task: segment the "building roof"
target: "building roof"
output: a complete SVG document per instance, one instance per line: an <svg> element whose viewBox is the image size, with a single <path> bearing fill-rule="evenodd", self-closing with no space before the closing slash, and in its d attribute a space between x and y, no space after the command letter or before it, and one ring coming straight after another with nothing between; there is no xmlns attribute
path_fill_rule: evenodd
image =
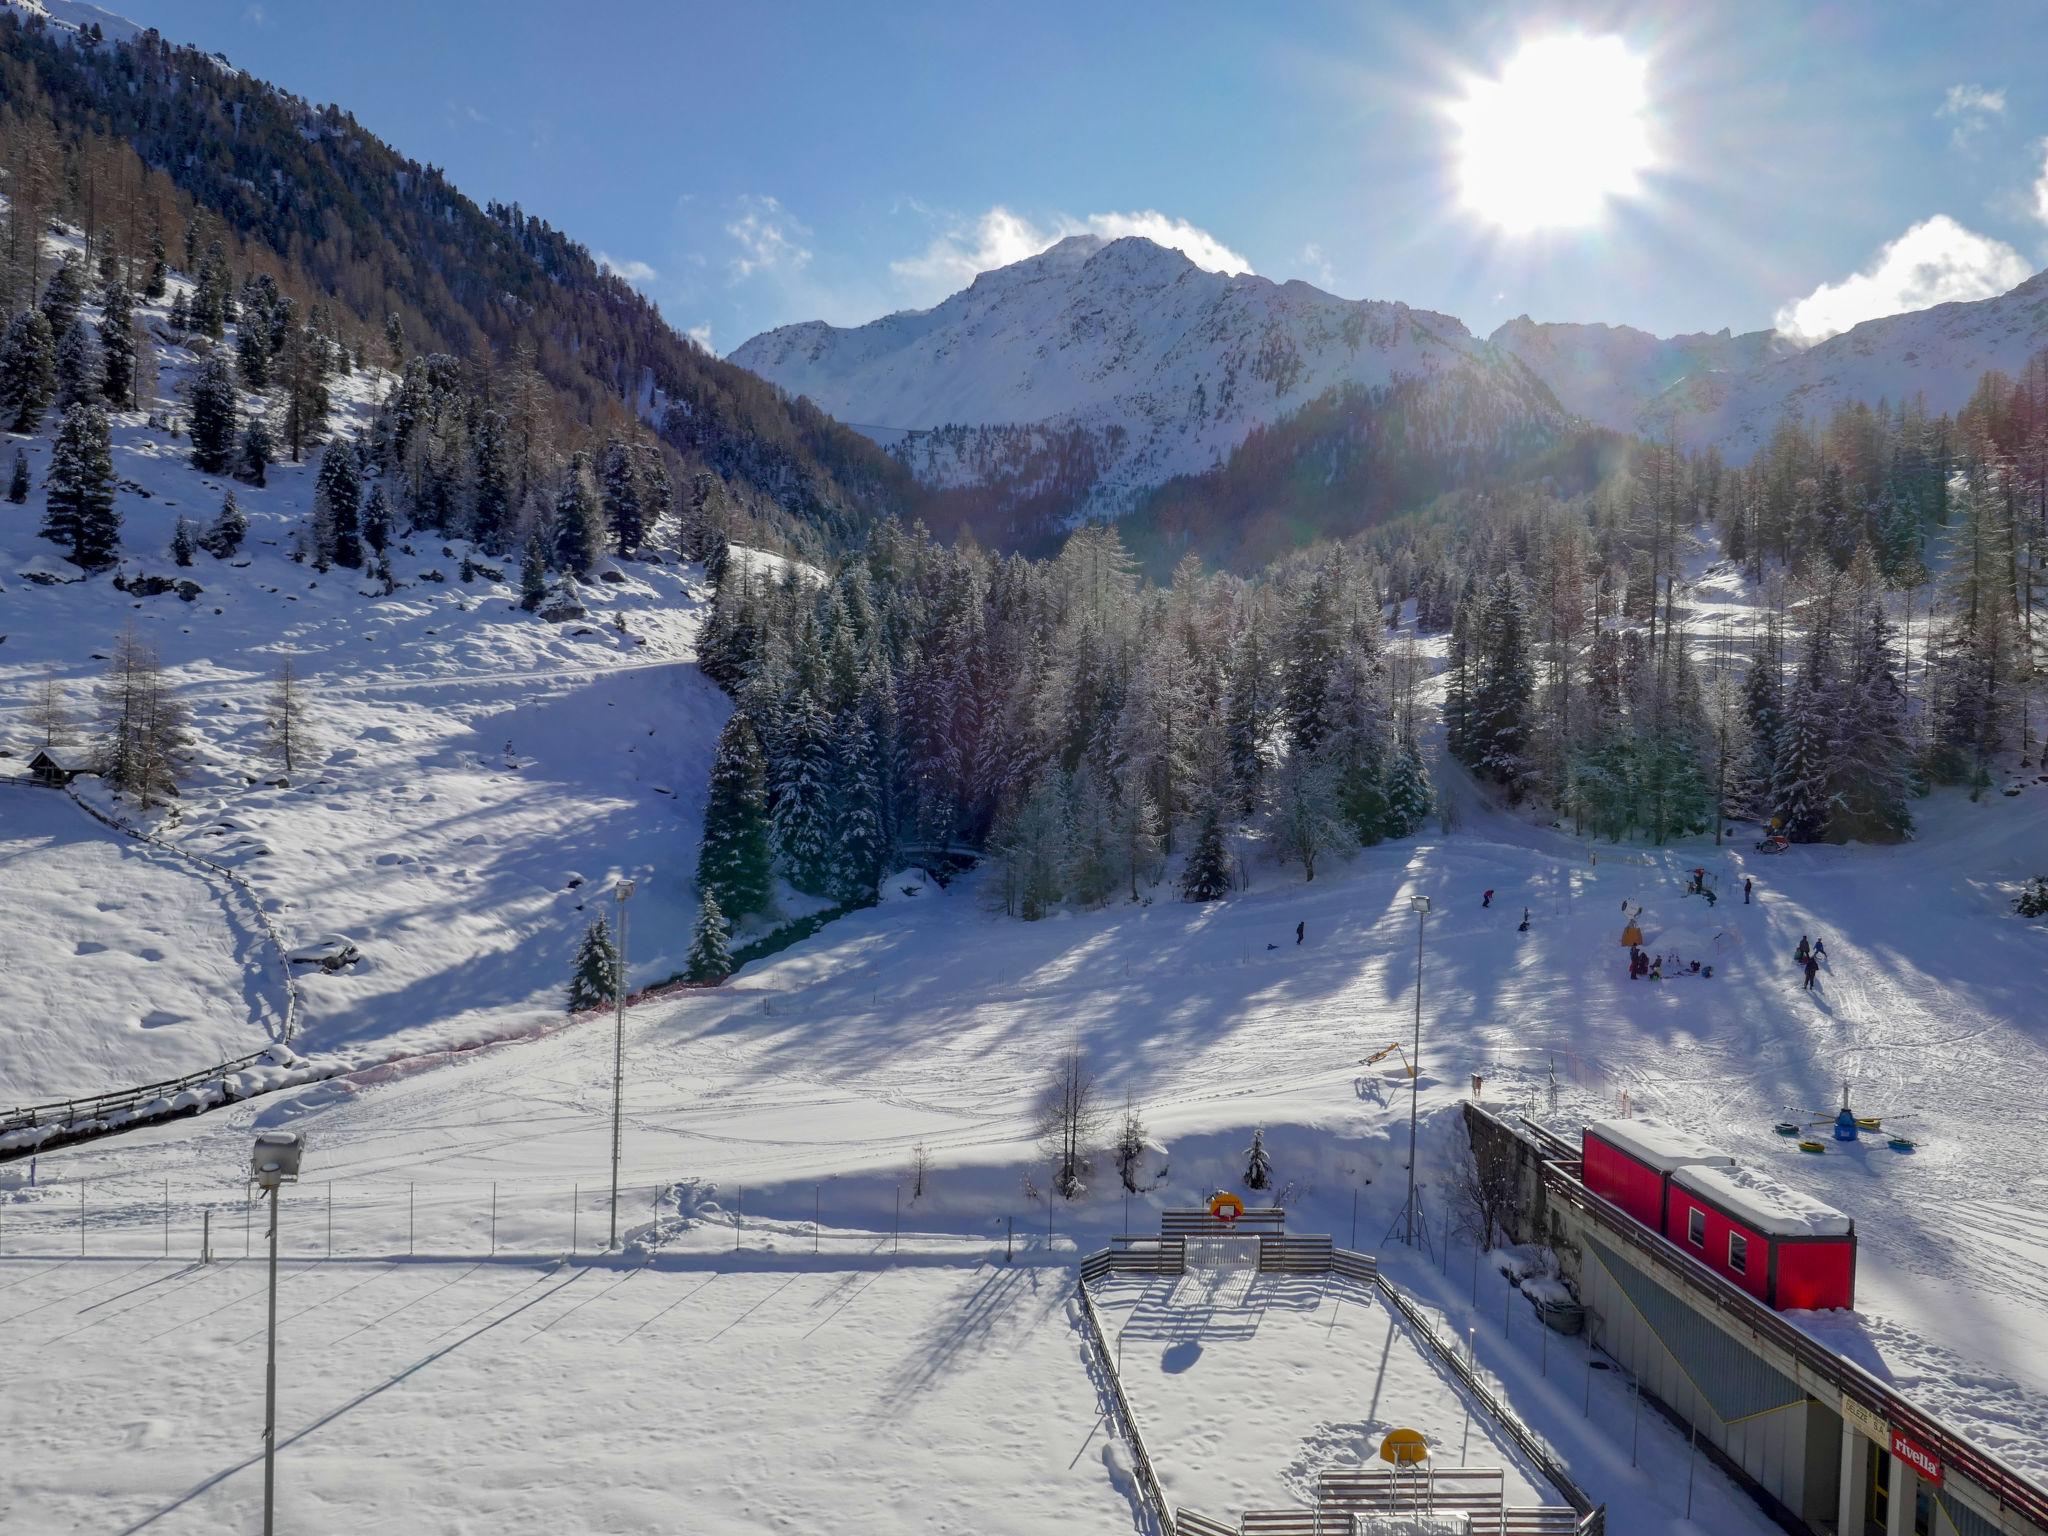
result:
<svg viewBox="0 0 2048 1536"><path fill-rule="evenodd" d="M1590 1122L1584 1129L1657 1171L1668 1174L1684 1166L1703 1165L1733 1166L1733 1158L1694 1134L1649 1117L1626 1118Z"/></svg>
<svg viewBox="0 0 2048 1536"><path fill-rule="evenodd" d="M1782 1237L1841 1237L1853 1234L1853 1220L1810 1195L1783 1184L1761 1170L1750 1167L1691 1167L1680 1168L1673 1176L1674 1183L1708 1200L1760 1233Z"/></svg>
<svg viewBox="0 0 2048 1536"><path fill-rule="evenodd" d="M31 769L43 765L47 765L63 771L74 771L70 765L64 762L46 748L39 748L28 761Z"/></svg>

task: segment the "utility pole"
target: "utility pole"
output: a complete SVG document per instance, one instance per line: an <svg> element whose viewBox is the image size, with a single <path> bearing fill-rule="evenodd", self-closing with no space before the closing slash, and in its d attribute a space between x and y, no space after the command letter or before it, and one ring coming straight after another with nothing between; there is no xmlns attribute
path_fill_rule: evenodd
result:
<svg viewBox="0 0 2048 1536"><path fill-rule="evenodd" d="M1420 1038L1425 921L1431 907L1429 896L1417 894L1411 897L1411 906L1418 918L1418 940L1414 1040L1414 1051L1409 1064L1411 1073L1411 1114L1405 1242L1412 1247L1415 1240L1417 1131L1419 1104Z"/></svg>
<svg viewBox="0 0 2048 1536"><path fill-rule="evenodd" d="M303 1153L303 1140L296 1132L268 1131L259 1133L252 1153L250 1177L269 1197L268 1330L264 1443L264 1536L274 1536L274 1462L276 1417L277 1273L279 1241L279 1195L282 1183L298 1179Z"/></svg>
<svg viewBox="0 0 2048 1536"><path fill-rule="evenodd" d="M621 1131L623 1064L623 1029L627 971L626 948L627 902L634 892L635 882L626 879L613 888L618 916L619 939L616 959L615 1004L614 1106L611 1156L612 1168L609 1249L618 1246L618 1191L621 1154Z"/></svg>

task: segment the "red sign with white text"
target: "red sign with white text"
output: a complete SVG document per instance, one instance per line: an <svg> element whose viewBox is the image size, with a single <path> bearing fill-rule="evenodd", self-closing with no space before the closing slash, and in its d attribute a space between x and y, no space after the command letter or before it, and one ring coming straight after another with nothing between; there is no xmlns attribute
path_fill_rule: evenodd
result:
<svg viewBox="0 0 2048 1536"><path fill-rule="evenodd" d="M1891 1454L1912 1467L1921 1480L1940 1487L1943 1481L1943 1464L1938 1456L1897 1429L1893 1429L1891 1437Z"/></svg>

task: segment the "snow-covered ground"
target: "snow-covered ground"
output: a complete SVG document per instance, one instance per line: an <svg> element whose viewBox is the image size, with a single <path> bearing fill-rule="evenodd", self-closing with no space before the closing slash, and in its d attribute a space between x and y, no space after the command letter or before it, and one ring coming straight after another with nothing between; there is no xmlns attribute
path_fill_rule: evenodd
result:
<svg viewBox="0 0 2048 1536"><path fill-rule="evenodd" d="M279 1283L279 1529L374 1533L773 1533L820 1528L887 1536L910 1530L1016 1533L1127 1528L1131 1505L1104 1467L1116 1457L1068 1316L1072 1277L1065 1267L892 1263L887 1256L776 1264L747 1254L649 1266L399 1259L286 1262ZM4 1393L0 1429L9 1450L0 1484L9 1530L210 1533L259 1526L265 1267L260 1261L0 1261L0 1305L15 1362L50 1388Z"/></svg>
<svg viewBox="0 0 2048 1536"><path fill-rule="evenodd" d="M276 961L255 916L226 880L100 825L66 797L41 788L0 787L0 933L6 933L6 1046L0 1050L0 1107L92 1094L114 1085L164 1080L261 1049L279 1039L286 1011Z"/></svg>
<svg viewBox="0 0 2048 1536"><path fill-rule="evenodd" d="M699 569L659 558L621 563L580 590L588 621L547 624L517 609L517 561L492 559L462 542L415 534L391 552L398 590L387 597L364 571L317 570L288 558L310 504L318 457L274 466L264 489L196 473L186 440L149 424L150 410L112 413L124 573L194 580L199 594L139 597L114 589L112 572L50 586L23 577L28 569L78 576L38 534L50 438L0 434L0 461L26 450L37 490L0 520L0 738L15 772L40 742L27 723L33 690L54 675L78 723L71 755L89 755L95 686L124 624L158 651L195 722L196 770L178 802L145 818L83 779L79 790L98 805L245 876L291 945L339 932L359 944L363 960L339 974L305 973L298 1050L366 1059L534 1030L557 1017L575 942L614 878L636 878L630 961L636 982L680 970L695 909L690 883L711 746L730 706L694 665L694 644L710 598ZM224 925L212 940L155 945L142 911L108 907L102 933L76 921L42 860L0 859L0 905L25 915L63 905L63 920L10 953L0 987L0 1035L62 1033L72 1071L26 1070L55 1045L0 1051L0 1098L123 1087L163 1075L169 1043L135 1046L138 1019L198 1018L237 1054L267 1042L232 973L207 1002L135 986L115 961L147 944L164 952L167 978L241 942ZM12 788L0 809L0 837L34 839L48 818L78 817L79 874L117 856L139 870L136 901L167 901L175 879L136 853L84 853L95 839L73 807L42 807ZM314 750L283 787L265 742L264 711L277 667L289 658L307 695ZM181 514L204 530L231 489L249 520L248 542L232 562L199 552L188 569L173 565L168 547ZM333 381L336 429L362 430L391 377L369 369ZM175 421L195 357L158 338L158 414ZM117 893L96 883L84 907ZM486 569L461 580L465 555ZM92 967L73 956L104 945ZM208 1065L180 1050L179 1069Z"/></svg>

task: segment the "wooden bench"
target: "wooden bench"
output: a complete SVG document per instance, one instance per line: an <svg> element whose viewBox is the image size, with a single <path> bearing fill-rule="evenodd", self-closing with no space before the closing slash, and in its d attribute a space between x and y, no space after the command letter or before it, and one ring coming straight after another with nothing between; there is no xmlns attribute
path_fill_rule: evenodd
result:
<svg viewBox="0 0 2048 1536"><path fill-rule="evenodd" d="M1180 1536L1239 1536L1238 1528L1181 1506L1175 1513L1175 1524Z"/></svg>
<svg viewBox="0 0 2048 1536"><path fill-rule="evenodd" d="M1498 1518L1504 1503L1504 1479L1501 1469L1444 1469L1396 1480L1392 1468L1323 1473L1317 1489L1322 1502L1340 1509L1362 1512L1417 1511L1472 1514L1475 1528L1482 1528L1489 1518Z"/></svg>
<svg viewBox="0 0 2048 1536"><path fill-rule="evenodd" d="M1500 1528L1502 1536L1575 1536L1581 1526L1582 1517L1569 1506L1523 1506L1505 1508Z"/></svg>
<svg viewBox="0 0 2048 1536"><path fill-rule="evenodd" d="M1259 1270L1264 1273L1328 1273L1332 1267L1332 1239L1327 1236L1271 1236L1261 1235L1259 1250Z"/></svg>

